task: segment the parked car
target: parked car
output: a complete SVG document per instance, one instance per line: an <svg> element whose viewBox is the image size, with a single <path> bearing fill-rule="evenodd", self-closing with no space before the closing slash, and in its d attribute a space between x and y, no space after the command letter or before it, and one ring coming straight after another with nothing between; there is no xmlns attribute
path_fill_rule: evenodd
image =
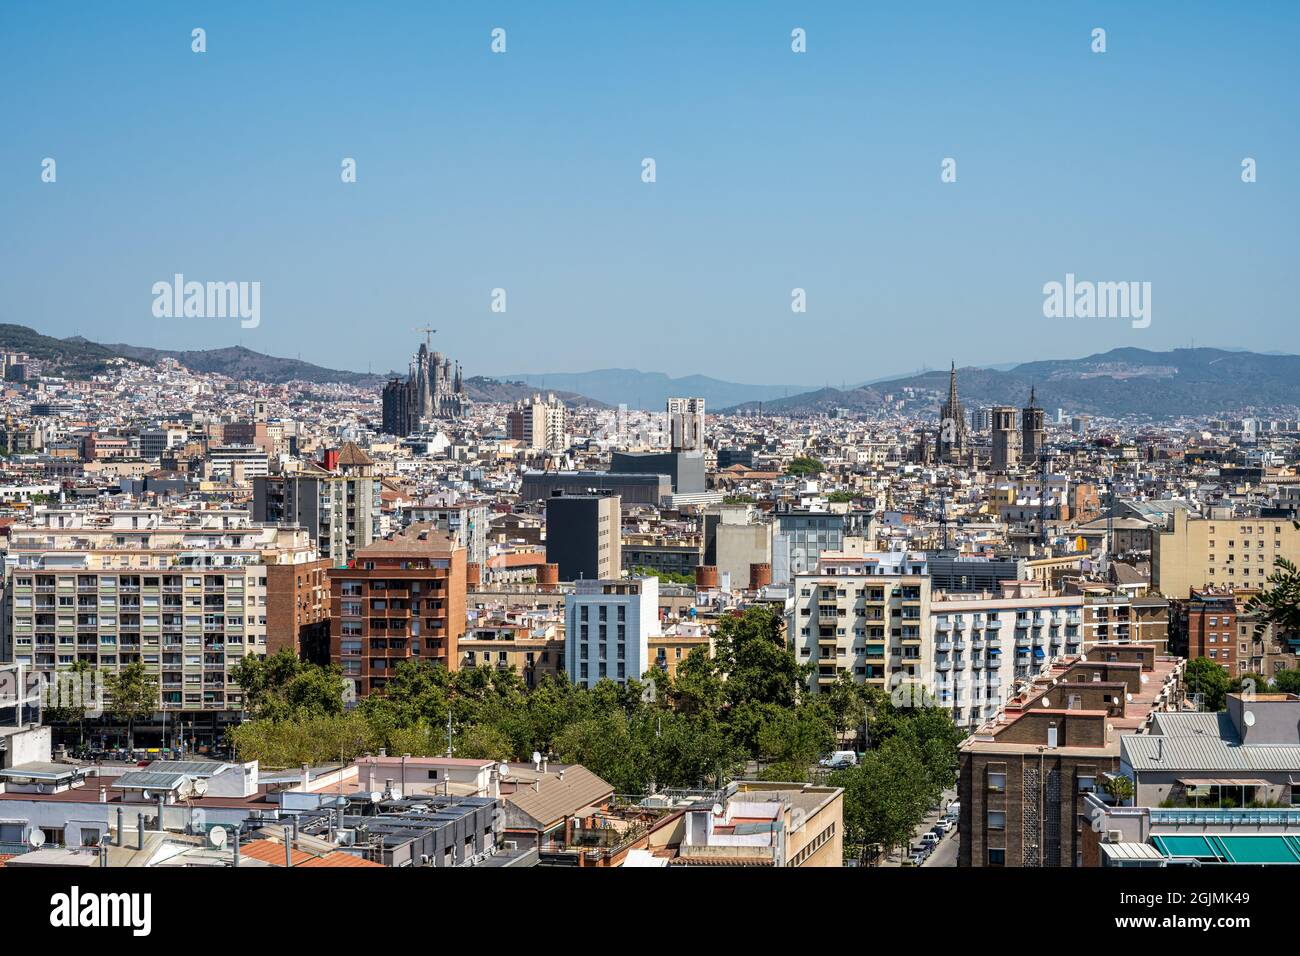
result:
<svg viewBox="0 0 1300 956"><path fill-rule="evenodd" d="M913 851L909 856L909 862L914 866L918 866L922 865L929 855L927 852L919 851Z"/></svg>
<svg viewBox="0 0 1300 956"><path fill-rule="evenodd" d="M941 831L944 835L954 829L956 825L955 822L950 819L945 818L940 820L935 826L934 829Z"/></svg>
<svg viewBox="0 0 1300 956"><path fill-rule="evenodd" d="M852 766L856 766L858 762L858 757L855 751L847 750L833 751L833 753L818 762L821 767L833 769L841 769Z"/></svg>
<svg viewBox="0 0 1300 956"><path fill-rule="evenodd" d="M938 844L939 840L939 836L932 831L928 831L920 837L920 841L923 846L932 847Z"/></svg>

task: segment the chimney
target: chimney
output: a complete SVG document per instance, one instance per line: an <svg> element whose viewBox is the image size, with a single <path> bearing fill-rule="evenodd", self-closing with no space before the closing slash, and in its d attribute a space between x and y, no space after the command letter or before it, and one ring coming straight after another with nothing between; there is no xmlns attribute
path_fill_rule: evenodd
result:
<svg viewBox="0 0 1300 956"><path fill-rule="evenodd" d="M142 811L138 813L137 842L137 849L142 851L144 848L144 836L145 816Z"/></svg>
<svg viewBox="0 0 1300 956"><path fill-rule="evenodd" d="M99 788L98 803L107 803L107 787L102 785Z"/></svg>
<svg viewBox="0 0 1300 956"><path fill-rule="evenodd" d="M310 779L309 764L303 763L301 766L301 783L304 790L308 789L310 785Z"/></svg>
<svg viewBox="0 0 1300 956"><path fill-rule="evenodd" d="M1155 759L1159 761L1163 759L1163 737L1156 737L1157 745L1157 751Z"/></svg>
<svg viewBox="0 0 1300 956"><path fill-rule="evenodd" d="M117 809L117 846L124 846L123 821L124 823L124 810L120 805Z"/></svg>
<svg viewBox="0 0 1300 956"><path fill-rule="evenodd" d="M285 854L285 864L286 868L292 868L292 848L290 838L290 831L288 827L285 827L283 836L284 840Z"/></svg>

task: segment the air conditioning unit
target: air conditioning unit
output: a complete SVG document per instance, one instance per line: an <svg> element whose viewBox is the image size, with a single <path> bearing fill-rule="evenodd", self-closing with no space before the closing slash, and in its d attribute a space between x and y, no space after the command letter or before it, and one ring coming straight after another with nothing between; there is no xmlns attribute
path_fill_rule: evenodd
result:
<svg viewBox="0 0 1300 956"><path fill-rule="evenodd" d="M1106 830L1106 842L1111 843L1118 843L1123 842L1123 835L1121 830Z"/></svg>

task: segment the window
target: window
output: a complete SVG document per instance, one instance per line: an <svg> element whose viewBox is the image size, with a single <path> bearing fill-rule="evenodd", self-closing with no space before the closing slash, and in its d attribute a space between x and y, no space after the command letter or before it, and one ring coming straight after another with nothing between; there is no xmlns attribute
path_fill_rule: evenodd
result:
<svg viewBox="0 0 1300 956"><path fill-rule="evenodd" d="M987 818L987 829L996 830L1004 830L1006 819L1005 811L995 811L989 810Z"/></svg>
<svg viewBox="0 0 1300 956"><path fill-rule="evenodd" d="M993 848L988 849L988 866L1005 866L1005 849Z"/></svg>
<svg viewBox="0 0 1300 956"><path fill-rule="evenodd" d="M1005 772L994 773L990 772L988 775L988 788L990 791L1001 792L1005 791L1006 785L1006 776Z"/></svg>

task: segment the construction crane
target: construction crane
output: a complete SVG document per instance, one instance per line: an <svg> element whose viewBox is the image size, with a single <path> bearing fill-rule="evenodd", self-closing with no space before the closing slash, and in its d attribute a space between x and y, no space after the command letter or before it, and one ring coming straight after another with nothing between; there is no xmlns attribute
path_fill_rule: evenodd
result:
<svg viewBox="0 0 1300 956"><path fill-rule="evenodd" d="M427 326L425 327L418 327L412 330L414 331L424 333L426 337L426 347L431 349L431 335L437 333L436 329Z"/></svg>

